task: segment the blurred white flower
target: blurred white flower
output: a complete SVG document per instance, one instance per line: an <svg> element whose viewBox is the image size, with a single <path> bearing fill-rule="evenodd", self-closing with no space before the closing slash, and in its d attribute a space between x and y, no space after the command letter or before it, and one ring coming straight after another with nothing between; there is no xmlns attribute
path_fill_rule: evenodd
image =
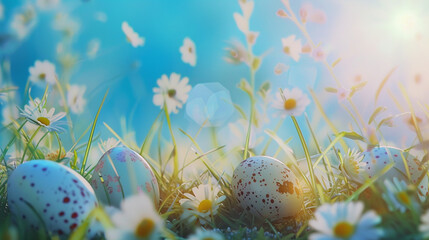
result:
<svg viewBox="0 0 429 240"><path fill-rule="evenodd" d="M301 20L303 23L308 22L320 23L321 24L326 22L326 15L324 11L314 8L312 4L308 3L304 4L303 4L299 12L301 19Z"/></svg>
<svg viewBox="0 0 429 240"><path fill-rule="evenodd" d="M38 98L32 101L30 100L28 104L24 106L24 110L20 108L20 114L24 117L31 123L45 128L49 131L53 131L58 132L65 130L59 126L63 124L58 120L62 119L66 115L63 111L59 113L54 115L55 111L55 108L52 108L48 111L45 107L45 101L40 101Z"/></svg>
<svg viewBox="0 0 429 240"><path fill-rule="evenodd" d="M129 25L126 21L122 22L122 29L125 34L127 39L131 44L132 46L136 48L136 47L143 46L144 44L145 39L144 38L139 36Z"/></svg>
<svg viewBox="0 0 429 240"><path fill-rule="evenodd" d="M227 198L223 195L219 197L217 196L221 190L219 186L210 183L208 184L202 184L197 187L192 188L193 195L188 193L184 194L186 198L179 201L183 209L183 213L181 218L186 220L192 223L198 222L204 225L212 220L212 217L216 215L219 207L222 201Z"/></svg>
<svg viewBox="0 0 429 240"><path fill-rule="evenodd" d="M37 0L36 3L37 7L42 10L49 10L55 8L60 2L60 0Z"/></svg>
<svg viewBox="0 0 429 240"><path fill-rule="evenodd" d="M87 49L87 53L86 53L89 58L91 58L91 59L96 57L98 52L100 48L100 40L96 39L92 39L88 44Z"/></svg>
<svg viewBox="0 0 429 240"><path fill-rule="evenodd" d="M393 211L398 210L403 213L408 209L406 208L413 206L413 198L407 191L407 185L404 180L399 180L395 177L394 179L393 177L393 182L387 179L384 182L386 188L386 192L382 194L383 199L388 203L389 210Z"/></svg>
<svg viewBox="0 0 429 240"><path fill-rule="evenodd" d="M106 140L107 141L102 141L102 139L98 145L101 152L103 154L112 148L113 148L119 145L120 142L115 138L114 137L111 137Z"/></svg>
<svg viewBox="0 0 429 240"><path fill-rule="evenodd" d="M86 99L84 98L84 94L86 90L86 86L80 85L69 85L67 95L67 104L70 108L71 112L78 114L82 113L84 111L86 104Z"/></svg>
<svg viewBox="0 0 429 240"><path fill-rule="evenodd" d="M225 48L226 52L227 50L227 55L224 59L229 63L234 64L239 64L244 63L248 65L250 65L249 55L245 47L240 42L236 41L232 42L230 47Z"/></svg>
<svg viewBox="0 0 429 240"><path fill-rule="evenodd" d="M23 7L24 8L14 15L10 26L11 26L12 30L16 33L18 38L21 39L25 38L34 27L36 24L37 19L37 15L35 10L33 6L29 4L28 4Z"/></svg>
<svg viewBox="0 0 429 240"><path fill-rule="evenodd" d="M178 113L178 109L180 109L187 100L189 91L190 91L192 86L188 85L189 79L185 77L181 79L180 75L176 73L172 73L169 78L165 74L161 76L161 78L157 80L158 88L152 88L155 94L153 98L153 103L157 106L163 107L165 103L169 113L173 112L174 113Z"/></svg>
<svg viewBox="0 0 429 240"><path fill-rule="evenodd" d="M302 114L311 101L308 99L307 95L302 92L299 88L293 88L292 90L286 89L283 90L283 95L278 91L272 105L277 111L275 115L284 118L288 115L294 116L298 116Z"/></svg>
<svg viewBox="0 0 429 240"><path fill-rule="evenodd" d="M324 204L317 209L315 213L315 219L309 221L309 226L316 231L309 236L309 240L325 240L330 239L334 240L347 239L357 240L358 239L375 240L381 238L383 232L375 226L380 223L381 219L373 210L369 211L364 214L363 213L364 206L362 202L336 202L332 204Z"/></svg>
<svg viewBox="0 0 429 240"><path fill-rule="evenodd" d="M190 38L186 37L184 40L183 44L180 48L181 58L184 63L188 63L192 66L195 66L196 64L197 57L196 54L196 49L195 44Z"/></svg>
<svg viewBox="0 0 429 240"><path fill-rule="evenodd" d="M284 38L281 39L283 47L283 52L291 57L296 61L299 61L300 55L302 51L302 47L301 40L295 40L295 35L291 35L290 37Z"/></svg>
<svg viewBox="0 0 429 240"><path fill-rule="evenodd" d="M53 28L56 30L60 31L67 37L73 37L79 30L80 26L78 22L67 14L65 13L58 13L55 17L53 24Z"/></svg>
<svg viewBox="0 0 429 240"><path fill-rule="evenodd" d="M326 55L322 48L320 47L315 48L312 52L312 56L315 61L322 61L326 59Z"/></svg>
<svg viewBox="0 0 429 240"><path fill-rule="evenodd" d="M29 68L30 77L29 78L30 81L38 85L44 86L46 84L54 85L56 81L56 76L55 65L50 62L46 60L45 61L41 61L37 60L33 66Z"/></svg>
<svg viewBox="0 0 429 240"><path fill-rule="evenodd" d="M337 93L338 101L341 102L347 99L349 96L351 92L350 89L346 89L346 88L341 87L337 89Z"/></svg>
<svg viewBox="0 0 429 240"><path fill-rule="evenodd" d="M421 236L425 239L427 239L429 236L429 210L421 216L421 222L422 222L420 226L419 225L419 230L423 236Z"/></svg>
<svg viewBox="0 0 429 240"><path fill-rule="evenodd" d="M107 22L107 17L106 13L99 11L94 14L94 18L98 21L103 23Z"/></svg>
<svg viewBox="0 0 429 240"><path fill-rule="evenodd" d="M223 240L224 238L222 235L222 234L209 230L204 230L200 228L199 227L196 231L196 233L191 235L186 239L191 240Z"/></svg>
<svg viewBox="0 0 429 240"><path fill-rule="evenodd" d="M164 224L163 220L158 214L155 209L151 198L142 193L128 197L121 202L121 211L114 213L111 219L116 228L106 229L105 236L107 240L136 240L140 239L155 240L160 239L160 233L163 228Z"/></svg>
<svg viewBox="0 0 429 240"><path fill-rule="evenodd" d="M285 72L289 69L289 66L286 65L282 63L277 63L274 69L274 73L277 75L280 75Z"/></svg>
<svg viewBox="0 0 429 240"><path fill-rule="evenodd" d="M12 121L17 119L19 117L19 113L17 107L11 104L6 104L8 105L4 105L2 109L2 119L3 117L2 123L3 125L7 125L11 123Z"/></svg>

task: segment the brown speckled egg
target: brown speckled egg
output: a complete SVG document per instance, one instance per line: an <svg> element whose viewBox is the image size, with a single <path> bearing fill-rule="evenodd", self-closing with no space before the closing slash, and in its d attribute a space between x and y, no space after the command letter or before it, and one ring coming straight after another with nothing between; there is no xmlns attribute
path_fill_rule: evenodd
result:
<svg viewBox="0 0 429 240"><path fill-rule="evenodd" d="M300 210L303 203L303 194L298 180L292 171L284 164L278 160L271 157L263 156L255 156L247 159L240 163L234 171L231 185L235 196L242 208L243 208L259 218L266 218L274 222L284 218L296 215Z"/></svg>

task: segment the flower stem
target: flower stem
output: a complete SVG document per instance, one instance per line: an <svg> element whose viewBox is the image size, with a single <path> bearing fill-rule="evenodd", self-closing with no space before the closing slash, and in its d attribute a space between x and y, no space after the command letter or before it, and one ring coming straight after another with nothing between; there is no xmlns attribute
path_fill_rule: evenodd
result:
<svg viewBox="0 0 429 240"><path fill-rule="evenodd" d="M251 131L251 127L253 122L254 116L254 112L255 100L253 94L254 94L255 84L255 73L253 69L251 69L251 82L252 94L250 97L251 105L249 121L246 137L245 146L243 155L243 159L247 159L249 152L249 146Z"/></svg>
<svg viewBox="0 0 429 240"><path fill-rule="evenodd" d="M311 180L312 184L313 192L316 197L316 202L318 203L319 201L317 191L314 174L313 170L313 166L311 160L311 159L306 142L298 123L295 117L293 116L291 116L292 120L294 124L300 139L305 155L307 162Z"/></svg>
<svg viewBox="0 0 429 240"><path fill-rule="evenodd" d="M171 124L170 116L168 110L166 103L164 103L164 110L166 118L166 119L171 136L173 144L173 159L174 157L173 166L173 172L172 179L173 179L177 178L178 174L178 169L179 165L178 160L177 147Z"/></svg>
<svg viewBox="0 0 429 240"><path fill-rule="evenodd" d="M29 146L38 132L39 132L42 126L39 126L32 135L28 141L24 150L21 160L20 164L22 164L24 160L26 152Z"/></svg>

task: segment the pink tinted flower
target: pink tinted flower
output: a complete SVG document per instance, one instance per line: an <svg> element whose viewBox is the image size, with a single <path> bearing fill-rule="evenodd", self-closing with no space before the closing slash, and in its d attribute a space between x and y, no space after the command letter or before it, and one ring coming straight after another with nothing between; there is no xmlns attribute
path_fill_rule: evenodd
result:
<svg viewBox="0 0 429 240"><path fill-rule="evenodd" d="M284 18L288 18L289 17L286 12L282 9L279 9L276 13L278 16Z"/></svg>
<svg viewBox="0 0 429 240"><path fill-rule="evenodd" d="M321 61L325 60L326 56L324 51L319 47L318 47L312 51L312 56L315 61Z"/></svg>
<svg viewBox="0 0 429 240"><path fill-rule="evenodd" d="M279 75L285 72L289 69L289 66L286 65L282 63L277 63L274 69L274 73L277 75Z"/></svg>
<svg viewBox="0 0 429 240"><path fill-rule="evenodd" d="M340 87L337 92L338 101L340 102L345 100L349 95L350 94L350 90L342 87Z"/></svg>
<svg viewBox="0 0 429 240"><path fill-rule="evenodd" d="M326 17L327 19L325 12L319 9L315 9L312 4L308 3L304 4L303 4L299 12L301 19L302 22L310 22L317 23L321 24L326 22Z"/></svg>

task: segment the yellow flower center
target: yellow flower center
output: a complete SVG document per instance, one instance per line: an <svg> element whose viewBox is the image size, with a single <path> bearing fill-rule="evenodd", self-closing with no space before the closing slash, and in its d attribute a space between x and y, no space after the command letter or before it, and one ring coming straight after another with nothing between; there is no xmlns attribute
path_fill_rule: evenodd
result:
<svg viewBox="0 0 429 240"><path fill-rule="evenodd" d="M171 98L173 98L176 94L176 90L174 89L169 89L167 92L168 96Z"/></svg>
<svg viewBox="0 0 429 240"><path fill-rule="evenodd" d="M212 202L210 200L204 199L206 200L201 201L198 207L198 211L202 213L204 213L212 209Z"/></svg>
<svg viewBox="0 0 429 240"><path fill-rule="evenodd" d="M297 104L296 100L291 98L289 99L287 99L284 103L284 108L287 110L291 110L295 108Z"/></svg>
<svg viewBox="0 0 429 240"><path fill-rule="evenodd" d="M38 76L40 80L44 80L46 78L46 74L44 73L40 73L42 74L38 74L40 75Z"/></svg>
<svg viewBox="0 0 429 240"><path fill-rule="evenodd" d="M285 46L283 49L283 50L286 54L290 54L290 47L289 46Z"/></svg>
<svg viewBox="0 0 429 240"><path fill-rule="evenodd" d="M44 117L38 117L37 120L38 121L44 125L47 126L51 125L50 124L50 120L48 118Z"/></svg>
<svg viewBox="0 0 429 240"><path fill-rule="evenodd" d="M397 194L396 196L397 198L402 204L409 205L411 202L410 198L406 192L403 191L398 193Z"/></svg>
<svg viewBox="0 0 429 240"><path fill-rule="evenodd" d="M142 220L141 221L137 226L135 230L135 235L140 238L145 238L151 235L152 232L154 231L155 225L154 221L150 219L146 218Z"/></svg>
<svg viewBox="0 0 429 240"><path fill-rule="evenodd" d="M343 238L349 238L353 234L355 229L354 226L347 222L343 221L342 222L338 222L335 226L333 230L336 237Z"/></svg>

